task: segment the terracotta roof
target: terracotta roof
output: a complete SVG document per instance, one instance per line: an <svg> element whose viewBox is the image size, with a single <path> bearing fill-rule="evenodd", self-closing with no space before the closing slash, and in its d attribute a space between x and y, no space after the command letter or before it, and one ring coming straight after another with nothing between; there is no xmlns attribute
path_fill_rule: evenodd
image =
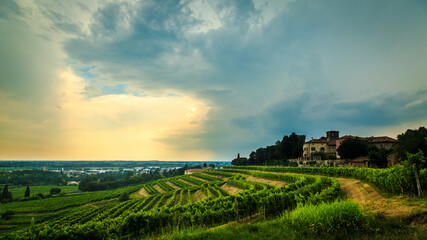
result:
<svg viewBox="0 0 427 240"><path fill-rule="evenodd" d="M202 172L203 170L204 169L200 169L196 168L198 169L189 169L184 171L193 172Z"/></svg>
<svg viewBox="0 0 427 240"><path fill-rule="evenodd" d="M329 142L325 139L312 139L306 142L307 143L327 143Z"/></svg>
<svg viewBox="0 0 427 240"><path fill-rule="evenodd" d="M372 143L398 143L399 141L395 139L391 138L387 136L381 136L379 137L375 137L372 139Z"/></svg>

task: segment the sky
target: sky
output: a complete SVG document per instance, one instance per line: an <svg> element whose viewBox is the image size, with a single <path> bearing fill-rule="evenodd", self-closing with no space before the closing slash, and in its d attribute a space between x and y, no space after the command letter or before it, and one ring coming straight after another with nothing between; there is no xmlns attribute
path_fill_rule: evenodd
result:
<svg viewBox="0 0 427 240"><path fill-rule="evenodd" d="M272 144L293 132L306 135L307 139L322 137L329 130L339 130L341 135L384 136L395 137L409 129L427 126L427 0L381 0L373 1L311 0L231 1L227 0L131 1L1 0L0 5L0 160L232 160L239 153L243 156L260 147Z"/></svg>

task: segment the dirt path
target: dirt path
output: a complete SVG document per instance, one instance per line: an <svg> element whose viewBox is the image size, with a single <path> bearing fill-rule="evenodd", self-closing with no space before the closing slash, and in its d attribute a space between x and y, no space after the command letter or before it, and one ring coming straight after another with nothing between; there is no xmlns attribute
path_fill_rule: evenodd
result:
<svg viewBox="0 0 427 240"><path fill-rule="evenodd" d="M367 212L380 213L388 217L406 217L418 212L422 212L427 213L427 206L425 201L423 202L417 201L405 196L400 196L387 198L382 195L374 188L368 184L359 180L346 178L330 177L336 179L339 181L341 188L347 199L351 200L360 204ZM280 173L283 174L304 175L308 175L310 174L287 173ZM278 172L270 172L274 174Z"/></svg>
<svg viewBox="0 0 427 240"><path fill-rule="evenodd" d="M339 181L342 190L348 199L357 202L365 209L369 212L381 213L389 217L404 217L420 211L427 212L427 206L424 204L411 204L404 201L410 198L404 196L400 196L391 198L387 198L381 195L378 191L368 184L363 182L359 180L342 178L335 178Z"/></svg>

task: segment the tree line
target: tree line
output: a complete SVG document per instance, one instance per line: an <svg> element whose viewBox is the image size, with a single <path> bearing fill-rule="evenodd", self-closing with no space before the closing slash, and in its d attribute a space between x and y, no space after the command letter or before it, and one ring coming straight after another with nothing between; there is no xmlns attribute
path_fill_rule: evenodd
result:
<svg viewBox="0 0 427 240"><path fill-rule="evenodd" d="M274 145L258 148L257 150L250 153L249 158L241 157L238 154L237 158L232 160L231 165L236 165L290 165L288 159L292 159L297 158L302 156L303 150L303 146L305 142L305 135L298 135L293 132L289 136L285 135L282 139L282 141L278 140Z"/></svg>

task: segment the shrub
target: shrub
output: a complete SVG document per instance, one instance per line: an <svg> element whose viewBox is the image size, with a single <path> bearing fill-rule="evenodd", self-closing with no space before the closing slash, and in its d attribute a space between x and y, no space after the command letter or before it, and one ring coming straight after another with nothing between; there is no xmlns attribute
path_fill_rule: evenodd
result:
<svg viewBox="0 0 427 240"><path fill-rule="evenodd" d="M130 195L126 192L120 195L122 196L119 197L119 201L126 201L130 199L129 196Z"/></svg>
<svg viewBox="0 0 427 240"><path fill-rule="evenodd" d="M51 190L50 188L50 193L51 195L58 194L62 191L61 190L60 188L52 188Z"/></svg>

